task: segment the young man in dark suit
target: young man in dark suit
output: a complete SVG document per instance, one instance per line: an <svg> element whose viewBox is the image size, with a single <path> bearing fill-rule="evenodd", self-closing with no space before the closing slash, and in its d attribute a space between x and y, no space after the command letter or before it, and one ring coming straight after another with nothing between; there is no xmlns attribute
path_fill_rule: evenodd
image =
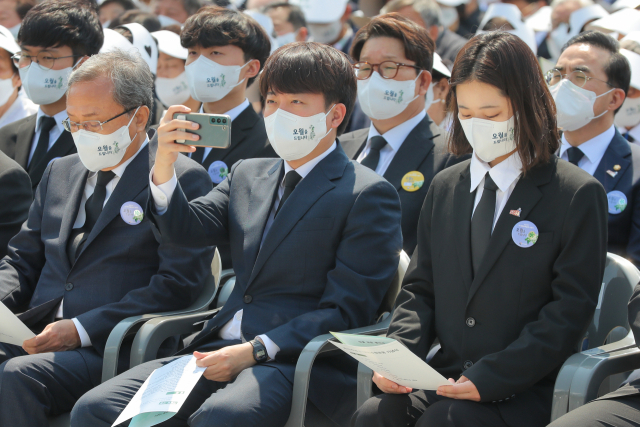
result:
<svg viewBox="0 0 640 427"><path fill-rule="evenodd" d="M285 45L270 57L261 78L261 93L265 98L265 120L270 142L282 159L249 159L235 164L227 178L206 196L188 203L174 174L173 162L181 152L193 152L193 148L173 142L183 137L196 142L198 137L178 130L191 127L191 122L166 120L184 107L172 106L159 129L157 162L153 170L149 214L164 241L194 247L230 242L238 282L223 309L203 325L203 329L180 354L194 354L200 366L208 368L173 421L193 426L283 426L289 416L296 359L306 344L317 335L371 324L395 273L401 248L400 207L397 193L389 183L371 171L348 159L335 137L342 132L354 103L357 83L348 57L331 47L317 43L296 43ZM152 370L177 359L173 357L142 364L85 395L72 411L72 426L110 426ZM310 400L338 425L345 425L355 408L355 365L326 358L315 365Z"/></svg>
<svg viewBox="0 0 640 427"><path fill-rule="evenodd" d="M95 55L70 76L66 126L71 132L79 154L54 160L46 169L25 225L9 245L9 255L0 262L0 302L13 311L38 335L21 345L0 344L0 426L48 426L47 416L70 411L78 398L100 382L105 345L111 330L123 319L141 314L176 310L188 306L198 295L210 269L213 252L212 247L186 248L156 240L149 218L144 216L142 207L146 203L150 167L154 164L155 148L150 145L145 133L153 94L153 78L146 64L138 55L120 52ZM183 156L175 162L176 174L187 199L200 197L212 189L210 179L199 165ZM169 355L177 348L175 340L162 351ZM126 370L129 350L123 347L123 362Z"/></svg>
<svg viewBox="0 0 640 427"><path fill-rule="evenodd" d="M34 192L42 177L44 170L53 159L75 153L76 149L70 134L64 131L62 122L67 116L66 109L66 94L67 80L71 72L87 57L98 53L103 43L103 32L96 12L92 4L85 0L48 0L32 8L26 15L17 38L21 51L13 57L20 74L23 87L28 97L40 107L36 114L15 122L0 129L0 150L13 159L29 173Z"/></svg>
<svg viewBox="0 0 640 427"><path fill-rule="evenodd" d="M345 152L349 157L368 167L389 181L399 192L402 208L403 249L411 256L417 243L416 233L420 211L432 179L438 172L460 160L446 152L446 132L435 124L425 112L425 96L431 84L434 44L425 29L396 14L378 16L359 30L355 37L352 50L352 56L356 62L359 101L363 110L371 119L371 127L343 135L341 139Z"/></svg>
<svg viewBox="0 0 640 427"><path fill-rule="evenodd" d="M28 174L14 161L7 157L4 153L0 152L0 259L4 257L7 253L7 246L10 239L18 233L22 224L27 218L33 195Z"/></svg>
<svg viewBox="0 0 640 427"><path fill-rule="evenodd" d="M609 205L608 251L629 259L640 268L640 146L630 143L619 133L614 125L614 115L621 107L629 88L631 72L628 61L619 51L619 45L617 41L598 32L586 32L575 37L568 42L555 67L549 74L549 80L558 111L558 127L564 130L559 157L576 165L590 174L602 184L607 193ZM591 102L576 93L586 92L596 99Z"/></svg>

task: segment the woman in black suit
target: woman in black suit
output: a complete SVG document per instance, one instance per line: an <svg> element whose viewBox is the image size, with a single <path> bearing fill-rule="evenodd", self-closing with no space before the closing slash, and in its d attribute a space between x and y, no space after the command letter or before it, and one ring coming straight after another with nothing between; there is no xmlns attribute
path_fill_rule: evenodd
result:
<svg viewBox="0 0 640 427"><path fill-rule="evenodd" d="M561 365L578 347L595 308L605 264L607 235L607 198L601 185L586 172L553 156L559 145L554 104L534 54L520 38L505 32L493 32L474 37L457 56L451 79L451 89L447 102L455 118L448 148L455 155L474 153L471 159L440 172L433 180L421 212L418 228L418 243L398 297L388 336L397 339L423 360L437 338L441 346L429 364L453 383L436 391L410 390L374 373L374 382L383 393L370 399L353 415L352 426L491 427L539 427L549 423L555 378Z"/></svg>

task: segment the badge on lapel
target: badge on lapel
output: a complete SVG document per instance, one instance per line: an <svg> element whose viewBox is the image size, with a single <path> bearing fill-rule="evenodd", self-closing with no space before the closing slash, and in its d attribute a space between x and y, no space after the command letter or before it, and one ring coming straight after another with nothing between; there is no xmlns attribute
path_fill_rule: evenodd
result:
<svg viewBox="0 0 640 427"><path fill-rule="evenodd" d="M222 182L227 176L229 171L228 166L222 161L217 160L213 162L208 169L208 173L211 178L213 183L218 184Z"/></svg>
<svg viewBox="0 0 640 427"><path fill-rule="evenodd" d="M418 171L411 171L404 175L401 182L401 185L404 190L410 192L414 192L420 189L424 184L424 177L422 173Z"/></svg>
<svg viewBox="0 0 640 427"><path fill-rule="evenodd" d="M123 204L120 210L121 217L127 224L132 225L138 225L143 220L144 216L143 210L141 206L135 202L131 201Z"/></svg>
<svg viewBox="0 0 640 427"><path fill-rule="evenodd" d="M615 190L607 193L608 205L608 210L609 214L613 214L614 215L619 214L624 211L627 206L627 198L625 194L619 191Z"/></svg>
<svg viewBox="0 0 640 427"><path fill-rule="evenodd" d="M515 244L523 248L528 248L532 246L537 242L539 235L536 225L529 221L520 221L513 227L512 232L512 238Z"/></svg>

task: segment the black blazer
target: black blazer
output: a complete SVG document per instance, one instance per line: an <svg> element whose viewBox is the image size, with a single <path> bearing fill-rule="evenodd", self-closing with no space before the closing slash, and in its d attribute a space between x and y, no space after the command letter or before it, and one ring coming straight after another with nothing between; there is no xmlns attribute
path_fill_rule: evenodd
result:
<svg viewBox="0 0 640 427"><path fill-rule="evenodd" d="M417 239L416 235L419 215L433 177L440 171L469 157L458 158L446 152L446 132L435 124L427 115L409 134L392 160L383 177L397 189L400 198L402 209L402 219L403 249L410 257L416 247ZM360 154L364 148L368 139L369 128L342 135L340 139L346 153L350 158L355 160ZM410 192L402 189L401 182L404 175L412 171L418 171L422 173L425 179L424 185L418 191Z"/></svg>
<svg viewBox="0 0 640 427"><path fill-rule="evenodd" d="M0 151L2 151L26 170L27 170L29 156L35 132L37 114L34 114L0 128ZM64 131L47 153L45 157L29 174L34 192L41 179L46 167L53 159L66 156L77 152L71 133Z"/></svg>
<svg viewBox="0 0 640 427"><path fill-rule="evenodd" d="M575 351L593 315L602 281L606 256L607 226L607 202L602 186L584 171L553 156L550 163L536 168L520 178L498 219L482 265L473 277L470 246L470 227L475 194L470 192L469 160L449 168L434 178L425 202L418 228L418 245L410 263L395 309L388 335L399 340L423 360L437 338L442 346L429 364L447 378L467 377L475 384L483 402L501 401L498 405L502 416L509 426L537 427L547 425L550 418L554 381L561 364ZM531 248L521 248L514 243L511 236L515 224L525 220L534 223L539 231L538 241ZM520 218L509 211L521 209Z"/></svg>
<svg viewBox="0 0 640 427"><path fill-rule="evenodd" d="M75 263L70 263L66 247L78 212L89 171L83 165L77 155L68 156L54 161L47 167L26 221L20 232L9 242L9 255L0 261L0 301L15 312L46 306L53 300L64 298L64 315L66 319L77 318L88 334L95 350L102 354L109 334L116 324L127 317L149 313L174 310L186 307L198 296L204 278L209 274L213 250L207 247L193 248L179 248L167 242L157 243L148 218L133 226L125 223L120 214L120 207L129 200L144 206L148 196L149 174L155 152L149 154L151 146L147 146L131 162L108 200ZM176 173L189 199L204 195L212 188L210 179L203 169L188 158L180 157L176 164Z"/></svg>
<svg viewBox="0 0 640 427"><path fill-rule="evenodd" d="M28 174L14 161L0 151L0 258L4 257L7 253L7 246L10 239L18 233L23 222L26 220L33 196L31 184Z"/></svg>
<svg viewBox="0 0 640 427"><path fill-rule="evenodd" d="M207 195L188 203L178 184L166 213L158 217L152 200L148 210L164 241L190 247L198 247L229 242L237 279L235 288L221 311L205 323L202 331L183 352L215 346L221 329L239 310L243 309L242 333L247 342L264 333L281 348L274 361L268 363L281 371L292 383L297 359L304 346L316 336L371 324L396 271L401 248L400 207L397 193L390 184L369 169L349 160L339 145L301 181L280 210L264 240L263 234L284 169L282 159L249 159L235 164L227 178ZM346 419L355 411L355 388L346 388L355 385L355 364L346 363L353 371L329 375L323 366L314 366L314 377L335 385L311 389L311 398L331 416L341 400L353 398L351 410ZM318 404L324 398L326 405Z"/></svg>
<svg viewBox="0 0 640 427"><path fill-rule="evenodd" d="M609 214L609 226L608 251L629 259L640 269L640 146L630 143L615 130L616 132L593 176L604 186L606 192L619 191L626 194L628 205L620 214ZM611 176L607 171L615 172L615 176ZM618 172L614 170L616 165L620 167Z"/></svg>

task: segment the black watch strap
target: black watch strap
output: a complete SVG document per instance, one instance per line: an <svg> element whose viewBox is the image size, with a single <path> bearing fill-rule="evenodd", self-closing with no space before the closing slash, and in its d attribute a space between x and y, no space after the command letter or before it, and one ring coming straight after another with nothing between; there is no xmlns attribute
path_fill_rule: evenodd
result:
<svg viewBox="0 0 640 427"><path fill-rule="evenodd" d="M262 363L266 362L269 358L266 347L261 341L256 339L249 342L253 347L253 357L257 363Z"/></svg>

